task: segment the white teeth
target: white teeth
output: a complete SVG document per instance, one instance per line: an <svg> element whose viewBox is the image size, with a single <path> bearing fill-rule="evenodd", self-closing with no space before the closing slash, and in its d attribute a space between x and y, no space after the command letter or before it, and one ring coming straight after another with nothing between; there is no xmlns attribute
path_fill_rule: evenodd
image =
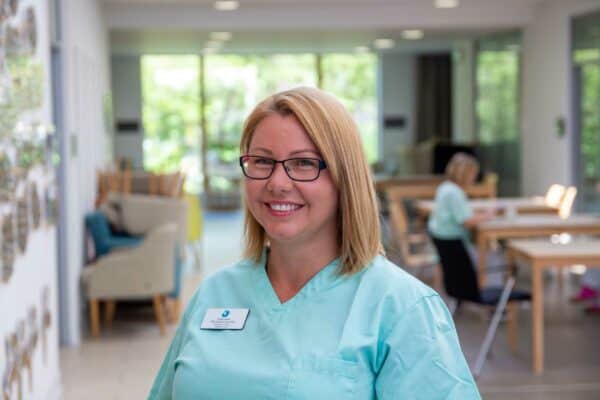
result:
<svg viewBox="0 0 600 400"><path fill-rule="evenodd" d="M299 208L299 206L294 204L269 204L270 208L276 211L292 211Z"/></svg>

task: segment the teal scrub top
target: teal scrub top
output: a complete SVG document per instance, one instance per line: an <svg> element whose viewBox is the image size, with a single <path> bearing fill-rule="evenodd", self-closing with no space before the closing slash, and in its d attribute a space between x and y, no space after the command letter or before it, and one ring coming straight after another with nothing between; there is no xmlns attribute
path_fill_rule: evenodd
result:
<svg viewBox="0 0 600 400"><path fill-rule="evenodd" d="M468 231L463 225L466 220L470 218L473 214L468 202L468 199L464 191L455 183L448 181L444 181L437 189L434 202L434 208L429 218L428 225L429 231L436 237L443 239L468 239Z"/></svg>
<svg viewBox="0 0 600 400"><path fill-rule="evenodd" d="M204 399L224 400L255 399L329 399L431 399L462 400L481 399L463 355L451 316L441 298L431 289L381 256L377 256L367 268L350 276L339 276L337 260L322 269L291 299L282 304L273 290L265 270L265 255L259 263L246 260L224 269L207 278L200 286L188 306L150 392L149 399L199 400ZM203 330L200 325L208 308L249 308L249 313L243 330Z"/></svg>

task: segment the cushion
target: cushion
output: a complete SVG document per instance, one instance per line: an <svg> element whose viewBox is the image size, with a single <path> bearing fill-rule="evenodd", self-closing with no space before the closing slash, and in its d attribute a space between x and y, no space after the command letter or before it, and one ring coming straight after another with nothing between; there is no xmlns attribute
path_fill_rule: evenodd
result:
<svg viewBox="0 0 600 400"><path fill-rule="evenodd" d="M109 226L108 219L104 213L100 211L95 211L85 215L85 224L87 229L91 236L94 243L95 253L95 257L97 258L107 254L115 248L135 246L141 243L142 238L138 237L119 235L113 235Z"/></svg>

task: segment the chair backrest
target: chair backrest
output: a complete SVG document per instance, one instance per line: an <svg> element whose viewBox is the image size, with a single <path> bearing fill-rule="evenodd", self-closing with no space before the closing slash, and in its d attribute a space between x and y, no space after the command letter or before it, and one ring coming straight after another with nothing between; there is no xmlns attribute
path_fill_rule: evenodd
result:
<svg viewBox="0 0 600 400"><path fill-rule="evenodd" d="M184 253L185 245L187 241L188 229L188 204L185 198L142 195L132 194L119 197L123 229L130 234L137 235L143 235L147 233L156 226L171 222L175 223L177 228L177 243L179 244L180 252Z"/></svg>
<svg viewBox="0 0 600 400"><path fill-rule="evenodd" d="M409 224L405 208L402 199L399 200L389 201L388 207L390 219L392 240L394 248L399 249L403 258L407 257L410 251L407 235L409 231Z"/></svg>
<svg viewBox="0 0 600 400"><path fill-rule="evenodd" d="M569 217L571 213L572 209L577 193L577 188L573 186L569 186L566 190L564 194L560 203L559 210L559 217L564 219Z"/></svg>
<svg viewBox="0 0 600 400"><path fill-rule="evenodd" d="M469 198L493 198L497 197L498 176L496 173L490 172L485 175L480 183L475 183L465 188L465 192Z"/></svg>
<svg viewBox="0 0 600 400"><path fill-rule="evenodd" d="M432 240L438 253L440 263L442 267L444 287L448 295L458 300L480 302L481 298L475 269L472 261L466 249L462 239L440 239L432 236Z"/></svg>
<svg viewBox="0 0 600 400"><path fill-rule="evenodd" d="M410 254L410 247L408 241L408 235L411 229L408 214L404 202L407 200L427 198L434 198L436 189L432 186L418 185L402 185L394 187L389 187L385 190L390 218L392 234L392 238L395 246L399 249L403 258L406 259Z"/></svg>
<svg viewBox="0 0 600 400"><path fill-rule="evenodd" d="M545 195L544 200L547 205L551 207L559 207L566 190L565 186L558 184L552 184L549 188Z"/></svg>

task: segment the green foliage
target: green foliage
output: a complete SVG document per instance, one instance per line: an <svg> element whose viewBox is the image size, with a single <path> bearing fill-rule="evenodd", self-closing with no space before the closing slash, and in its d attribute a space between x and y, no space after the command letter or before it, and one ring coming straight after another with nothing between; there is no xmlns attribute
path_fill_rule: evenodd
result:
<svg viewBox="0 0 600 400"><path fill-rule="evenodd" d="M503 141L516 140L518 136L518 108L519 104L518 91L519 86L518 79L519 75L518 52L506 51L479 51L477 58L477 95L476 108L479 130L478 136L480 141L485 144Z"/></svg>
<svg viewBox="0 0 600 400"><path fill-rule="evenodd" d="M168 172L183 169L187 172L186 189L198 192L200 181L199 160L200 154L199 91L199 61L197 56L143 56L141 65L142 73L142 109L144 132L144 168L156 172Z"/></svg>
<svg viewBox="0 0 600 400"><path fill-rule="evenodd" d="M376 87L376 57L372 54L329 54L322 57L323 80L323 88L337 96L353 115L358 125L368 161L371 163L377 161L377 110Z"/></svg>
<svg viewBox="0 0 600 400"><path fill-rule="evenodd" d="M214 55L206 58L206 102L205 106L207 122L208 148L217 152L219 160L223 162L231 162L239 156L238 148L244 120L254 106L261 100L274 92L301 85L315 85L314 55L300 54L298 55L278 55L256 56L230 55Z"/></svg>
<svg viewBox="0 0 600 400"><path fill-rule="evenodd" d="M599 179L600 175L600 63L588 63L582 65L581 120L582 125L581 140L581 150L583 158L583 175L584 179Z"/></svg>
<svg viewBox="0 0 600 400"><path fill-rule="evenodd" d="M313 54L277 54L273 55L212 55L204 58L205 68L204 87L206 102L200 105L199 57L195 56L146 56L142 58L142 83L144 138L144 167L149 170L164 172L187 166L188 180L186 190L199 191L201 182L200 159L200 107L204 107L204 114L206 118L207 155L209 168L214 162L233 166L239 156L239 143L245 118L257 103L272 93L298 86L317 86L317 57ZM354 115L361 132L369 160L375 161L377 153L375 74L376 60L374 55L331 54L322 57L323 82L324 88L338 96ZM219 182L213 176L210 181Z"/></svg>

